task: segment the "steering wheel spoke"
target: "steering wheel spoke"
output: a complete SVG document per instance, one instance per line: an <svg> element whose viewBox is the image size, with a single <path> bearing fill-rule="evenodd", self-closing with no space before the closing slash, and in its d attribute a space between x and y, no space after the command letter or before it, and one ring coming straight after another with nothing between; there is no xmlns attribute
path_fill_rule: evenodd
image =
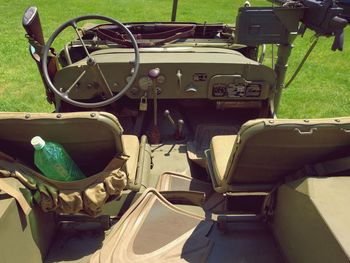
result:
<svg viewBox="0 0 350 263"><path fill-rule="evenodd" d="M103 94L106 98L110 98L113 97L113 93L102 71L98 63L94 63L96 64L93 66L95 73L97 73L98 77L102 83L101 88L102 86Z"/></svg>
<svg viewBox="0 0 350 263"><path fill-rule="evenodd" d="M91 59L91 56L84 42L80 33L79 34L79 30L82 31L77 25L76 21L73 21L72 23L72 27L73 27L81 43L88 58Z"/></svg>
<svg viewBox="0 0 350 263"><path fill-rule="evenodd" d="M73 88L77 87L78 82L79 82L86 73L86 70L84 70L73 83L65 92L62 92L62 93L67 99L69 96L69 94Z"/></svg>
<svg viewBox="0 0 350 263"><path fill-rule="evenodd" d="M64 101L78 107L91 108L102 107L110 104L121 98L133 85L139 70L140 58L138 46L135 38L128 28L118 21L108 17L97 15L89 15L87 16L81 16L68 21L60 26L50 37L43 51L42 60L43 77L48 87L53 91L55 95L59 97ZM122 89L117 94L113 94L112 90L101 67L95 60L94 56L88 50L84 42L82 34L79 32L83 31L78 27L78 23L86 20L101 20L116 25L123 30L130 40L134 49L134 54L135 56L133 66L134 70L130 79ZM78 77L67 90L63 92L57 89L53 83L48 73L48 57L51 45L60 33L69 27L73 27L74 30L87 56L87 67L82 71ZM83 102L68 98L71 91L76 87L78 83L86 74L92 74L92 78L99 84L104 96L103 100L96 102Z"/></svg>

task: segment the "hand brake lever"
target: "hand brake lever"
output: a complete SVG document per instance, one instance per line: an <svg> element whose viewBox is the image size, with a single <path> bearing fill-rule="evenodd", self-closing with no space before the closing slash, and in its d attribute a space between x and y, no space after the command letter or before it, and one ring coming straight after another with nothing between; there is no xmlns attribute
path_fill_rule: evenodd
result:
<svg viewBox="0 0 350 263"><path fill-rule="evenodd" d="M150 140L152 144L156 144L160 143L160 134L159 129L157 124L157 120L158 116L157 115L158 111L157 98L157 93L156 80L157 78L160 74L160 69L158 68L154 68L149 71L148 75L152 80L153 86L153 90L154 114L154 121L151 133Z"/></svg>

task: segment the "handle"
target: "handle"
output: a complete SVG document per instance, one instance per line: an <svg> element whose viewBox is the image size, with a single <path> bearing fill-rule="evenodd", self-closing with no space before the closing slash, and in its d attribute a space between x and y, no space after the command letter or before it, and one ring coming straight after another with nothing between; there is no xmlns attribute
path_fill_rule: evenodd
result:
<svg viewBox="0 0 350 263"><path fill-rule="evenodd" d="M296 128L293 130L296 131L300 134L298 135L312 135L315 130L316 132L317 128L312 128L308 131L301 131L300 129Z"/></svg>

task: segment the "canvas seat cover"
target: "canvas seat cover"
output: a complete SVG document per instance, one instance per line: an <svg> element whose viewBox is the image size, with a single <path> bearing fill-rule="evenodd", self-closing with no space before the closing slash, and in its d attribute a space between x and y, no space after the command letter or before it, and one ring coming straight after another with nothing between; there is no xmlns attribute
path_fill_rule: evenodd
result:
<svg viewBox="0 0 350 263"><path fill-rule="evenodd" d="M33 148L30 143L31 138L35 136L41 136L44 140L61 143L68 152L72 158L86 175L96 174L104 169L114 156L124 154L130 156L125 168L128 177L132 182L135 177L139 152L139 142L137 137L132 135L123 135L123 129L115 116L109 113L103 112L48 113L40 113L0 112L0 149L4 152L19 159L27 164L34 167L33 160Z"/></svg>
<svg viewBox="0 0 350 263"><path fill-rule="evenodd" d="M237 136L214 136L207 154L208 162L208 168L215 190L221 192L247 190L268 190L283 177L291 174L307 165L328 160L349 156L350 136L350 118L339 118L335 119L313 119L307 120L259 119L246 122L241 128Z"/></svg>

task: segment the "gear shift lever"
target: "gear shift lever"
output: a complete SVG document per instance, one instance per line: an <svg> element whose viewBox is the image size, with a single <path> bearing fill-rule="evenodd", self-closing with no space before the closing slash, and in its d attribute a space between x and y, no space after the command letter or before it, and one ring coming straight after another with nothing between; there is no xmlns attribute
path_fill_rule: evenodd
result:
<svg viewBox="0 0 350 263"><path fill-rule="evenodd" d="M175 139L180 140L184 139L183 132L184 121L181 119L178 120L177 130L175 135Z"/></svg>
<svg viewBox="0 0 350 263"><path fill-rule="evenodd" d="M160 74L160 69L158 68L153 68L155 69L151 69L148 74L149 78L152 79L153 87L153 97L154 107L153 125L151 133L150 140L152 144L156 144L160 143L160 134L157 123L157 93L156 80L157 78Z"/></svg>
<svg viewBox="0 0 350 263"><path fill-rule="evenodd" d="M174 119L171 117L169 109L164 111L164 116L168 119L175 131L174 134L174 138L177 140L182 140L184 139L183 132L184 121L181 119L178 120L176 125Z"/></svg>
<svg viewBox="0 0 350 263"><path fill-rule="evenodd" d="M164 115L169 121L175 130L177 129L176 125L173 119L170 114L169 110L165 110L164 113Z"/></svg>

